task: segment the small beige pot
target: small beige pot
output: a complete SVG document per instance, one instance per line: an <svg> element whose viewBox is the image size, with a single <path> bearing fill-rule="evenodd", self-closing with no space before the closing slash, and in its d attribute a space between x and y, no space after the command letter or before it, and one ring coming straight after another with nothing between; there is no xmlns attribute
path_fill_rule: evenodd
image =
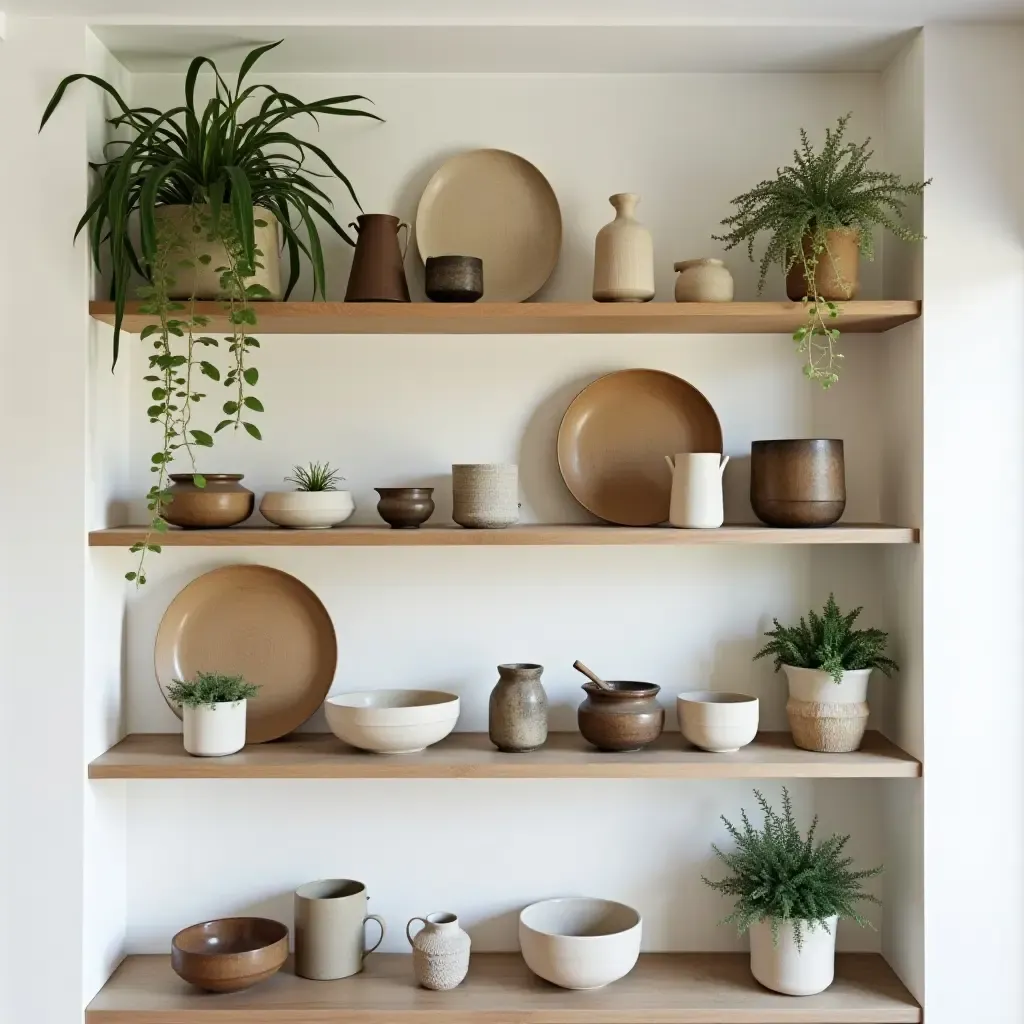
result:
<svg viewBox="0 0 1024 1024"><path fill-rule="evenodd" d="M460 927L457 916L447 912L431 913L426 917L414 917L407 923L406 936L414 951L412 957L415 977L418 984L427 989L438 991L448 991L458 987L466 977L469 968L471 947L471 937ZM421 922L423 927L416 935L412 935L412 926L417 922Z"/></svg>
<svg viewBox="0 0 1024 1024"><path fill-rule="evenodd" d="M675 262L674 267L678 274L675 284L674 294L677 302L732 302L734 295L734 283L732 275L721 259L711 258L701 258Z"/></svg>
<svg viewBox="0 0 1024 1024"><path fill-rule="evenodd" d="M867 689L871 669L844 671L842 682L837 684L826 671L783 665L789 684L789 697L786 708L795 746L808 750L835 753L859 750L866 729L869 715Z"/></svg>
<svg viewBox="0 0 1024 1024"><path fill-rule="evenodd" d="M516 464L457 464L452 466L453 494L453 520L460 526L473 529L501 529L516 524L519 518L518 493L518 470Z"/></svg>

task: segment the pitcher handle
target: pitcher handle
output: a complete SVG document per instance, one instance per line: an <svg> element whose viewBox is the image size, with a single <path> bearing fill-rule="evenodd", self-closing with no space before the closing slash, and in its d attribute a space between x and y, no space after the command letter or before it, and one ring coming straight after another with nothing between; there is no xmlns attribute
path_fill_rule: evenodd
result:
<svg viewBox="0 0 1024 1024"><path fill-rule="evenodd" d="M380 935L376 943L368 949L364 949L362 956L363 960L380 946L384 939L386 930L384 921L379 915L373 914L369 914L364 919L364 927L367 921L373 921L377 923L380 929Z"/></svg>
<svg viewBox="0 0 1024 1024"><path fill-rule="evenodd" d="M357 221L354 221L349 223L348 227L354 231L358 236L359 232L359 225Z"/></svg>
<svg viewBox="0 0 1024 1024"><path fill-rule="evenodd" d="M724 455L721 462L720 467L720 474L724 474L724 470L730 459L730 455Z"/></svg>
<svg viewBox="0 0 1024 1024"><path fill-rule="evenodd" d="M413 944L413 937L410 931L412 924L418 921L423 923L424 927L429 923L422 917L412 917L407 924L406 931L407 939L411 947Z"/></svg>
<svg viewBox="0 0 1024 1024"><path fill-rule="evenodd" d="M407 233L406 236L405 245L401 252L402 264L405 262L410 240L411 240L411 229L409 224L404 222L400 222L396 232L396 234L405 228Z"/></svg>
<svg viewBox="0 0 1024 1024"><path fill-rule="evenodd" d="M675 465L671 456L665 454L664 458L671 472L675 473Z"/></svg>

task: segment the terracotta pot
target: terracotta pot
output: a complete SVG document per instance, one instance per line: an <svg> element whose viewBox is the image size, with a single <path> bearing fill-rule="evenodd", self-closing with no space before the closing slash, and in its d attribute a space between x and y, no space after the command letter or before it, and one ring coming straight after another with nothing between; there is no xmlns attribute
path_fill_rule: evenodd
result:
<svg viewBox="0 0 1024 1024"><path fill-rule="evenodd" d="M548 732L548 699L541 680L543 669L542 665L517 663L498 666L499 680L489 697L489 736L492 743L501 751L509 753L528 752L542 747L546 741Z"/></svg>
<svg viewBox="0 0 1024 1024"><path fill-rule="evenodd" d="M825 527L833 524L842 516L846 501L844 454L843 441L834 439L787 439L783 440L759 440L752 443L750 498L753 510L759 519L767 525L777 527Z"/></svg>
<svg viewBox="0 0 1024 1024"><path fill-rule="evenodd" d="M585 683L582 688L588 695L577 711L580 732L586 740L602 751L637 751L657 740L663 730L665 713L656 699L661 687L650 683L626 681L607 682L613 688L610 692L592 683Z"/></svg>
<svg viewBox="0 0 1024 1024"><path fill-rule="evenodd" d="M432 498L433 488L427 487L390 487L388 488L374 488L380 497L377 506L378 513L393 529L415 529L427 521L435 510L435 504Z"/></svg>
<svg viewBox="0 0 1024 1024"><path fill-rule="evenodd" d="M799 259L790 270L786 279L786 290L788 298L793 301L799 301L806 296L813 298L816 293L819 298L838 301L855 298L859 289L859 233L854 230L831 230L826 233L826 251L819 254L815 275L815 288L811 287L806 277L802 263ZM809 257L813 250L811 235L806 235L803 244L804 251Z"/></svg>
<svg viewBox="0 0 1024 1024"><path fill-rule="evenodd" d="M633 217L640 196L624 193L611 196L609 200L617 212L615 219L600 229L596 238L593 289L593 298L598 301L615 302L642 302L651 300L655 293L653 251L653 243L650 231Z"/></svg>
<svg viewBox="0 0 1024 1024"><path fill-rule="evenodd" d="M394 216L386 214L362 214L351 226L359 233L345 297L345 302L410 302L410 295L404 269L405 250L399 248L398 232L404 227L407 233L406 250L408 243L408 226Z"/></svg>
<svg viewBox="0 0 1024 1024"><path fill-rule="evenodd" d="M254 508L254 494L239 483L243 478L243 474L203 474L207 485L201 489L195 486L192 473L170 474L172 499L162 516L170 524L185 528L227 528L238 524L249 518Z"/></svg>

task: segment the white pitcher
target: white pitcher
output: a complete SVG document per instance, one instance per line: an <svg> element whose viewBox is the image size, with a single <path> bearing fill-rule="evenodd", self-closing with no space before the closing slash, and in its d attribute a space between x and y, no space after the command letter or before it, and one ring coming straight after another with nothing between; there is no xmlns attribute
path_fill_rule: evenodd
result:
<svg viewBox="0 0 1024 1024"><path fill-rule="evenodd" d="M714 453L677 453L675 457L665 456L666 461L673 473L669 521L672 526L680 528L717 528L722 526L724 521L723 492L722 479L729 457Z"/></svg>

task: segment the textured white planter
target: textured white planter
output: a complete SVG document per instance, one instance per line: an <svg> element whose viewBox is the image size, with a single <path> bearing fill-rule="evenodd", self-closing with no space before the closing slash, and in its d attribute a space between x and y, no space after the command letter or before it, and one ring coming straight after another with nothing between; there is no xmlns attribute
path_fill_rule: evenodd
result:
<svg viewBox="0 0 1024 1024"><path fill-rule="evenodd" d="M828 672L783 665L790 686L787 713L794 741L798 747L814 751L835 753L856 751L860 745L868 722L867 688L872 669L845 671L841 683L836 683Z"/></svg>
<svg viewBox="0 0 1024 1024"><path fill-rule="evenodd" d="M302 491L268 492L260 502L260 513L270 522L279 526L298 529L324 529L339 525L351 517L356 508L350 491Z"/></svg>
<svg viewBox="0 0 1024 1024"><path fill-rule="evenodd" d="M202 705L197 707L183 706L183 740L186 751L195 756L223 756L237 752L244 747L246 735L246 700Z"/></svg>
<svg viewBox="0 0 1024 1024"><path fill-rule="evenodd" d="M834 977L835 939L838 917L832 917L826 920L828 931L819 926L812 930L806 922L803 927L803 948L798 950L792 922L781 922L779 930L778 945L773 944L770 922L766 920L752 925L749 930L752 974L757 981L767 988L787 995L804 996L822 992L830 986Z"/></svg>

